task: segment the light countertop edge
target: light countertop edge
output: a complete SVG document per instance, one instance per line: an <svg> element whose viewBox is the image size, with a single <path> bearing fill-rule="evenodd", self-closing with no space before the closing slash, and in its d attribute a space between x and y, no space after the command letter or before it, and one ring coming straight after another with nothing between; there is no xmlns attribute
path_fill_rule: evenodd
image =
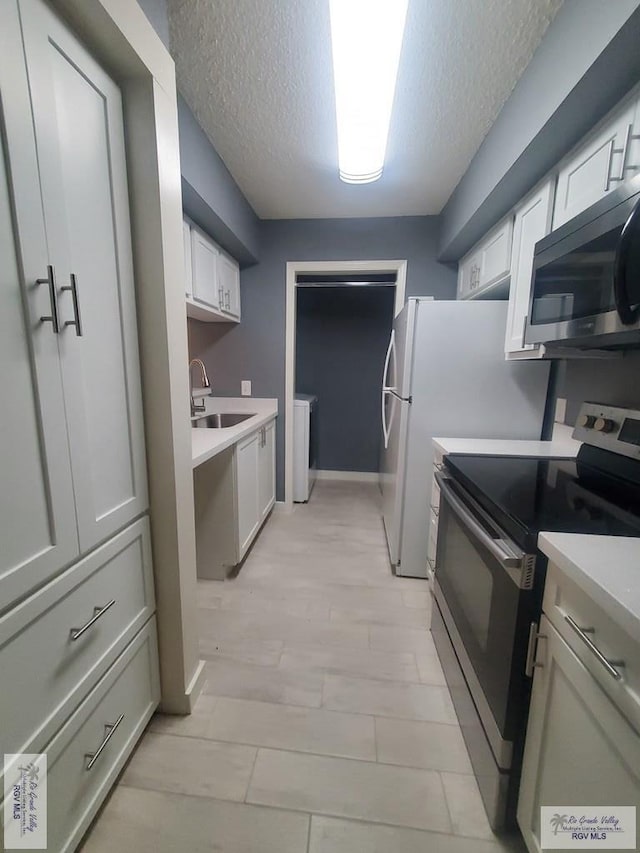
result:
<svg viewBox="0 0 640 853"><path fill-rule="evenodd" d="M636 641L640 641L640 538L548 532L540 532L538 539L538 547L554 565L600 605L611 618Z"/></svg>
<svg viewBox="0 0 640 853"><path fill-rule="evenodd" d="M260 398L246 397L234 398L212 397L204 397L206 410L196 415L192 420L211 414L229 412L249 412L254 413L252 417L235 426L219 429L192 428L192 469L197 467L235 444L278 416L278 398Z"/></svg>
<svg viewBox="0 0 640 853"><path fill-rule="evenodd" d="M433 442L435 448L446 455L452 453L474 455L525 456L553 457L571 459L575 458L581 445L579 441L569 438L562 438L549 441L523 440L513 439L490 439L434 437Z"/></svg>

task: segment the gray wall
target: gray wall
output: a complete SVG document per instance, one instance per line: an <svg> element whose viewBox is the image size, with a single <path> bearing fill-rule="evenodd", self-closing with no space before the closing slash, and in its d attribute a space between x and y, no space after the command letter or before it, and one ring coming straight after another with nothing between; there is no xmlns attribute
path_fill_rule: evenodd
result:
<svg viewBox="0 0 640 853"><path fill-rule="evenodd" d="M432 295L438 299L455 298L456 272L436 260L439 232L438 217L405 217L401 218L320 220L275 220L262 222L260 230L259 264L242 271L242 324L233 326L189 322L190 357L199 356L205 360L215 393L239 396L241 379L252 379L253 396L278 398L281 415L278 422L277 443L277 469L278 499L284 498L285 302L285 274L287 261L301 260L407 259L407 295Z"/></svg>
<svg viewBox="0 0 640 853"><path fill-rule="evenodd" d="M318 395L317 424L317 467L321 470L376 472L379 468L380 444L380 390L385 356L393 320L395 289L391 287L336 287L330 288L299 288L297 294L296 359L296 391Z"/></svg>
<svg viewBox="0 0 640 853"><path fill-rule="evenodd" d="M532 187L640 78L640 0L566 0L444 209L440 255L443 260L457 260Z"/></svg>
<svg viewBox="0 0 640 853"><path fill-rule="evenodd" d="M197 121L184 99L178 94L178 112L182 182L183 208L188 215L214 238L243 265L255 263L258 256L259 232L259 220L255 213ZM167 0L139 0L139 4L150 22L168 49L170 45Z"/></svg>
<svg viewBox="0 0 640 853"><path fill-rule="evenodd" d="M582 402L587 401L640 409L640 351L627 351L621 359L605 360L568 360L559 364L559 374L557 382L557 396L567 398L566 423L574 425Z"/></svg>
<svg viewBox="0 0 640 853"><path fill-rule="evenodd" d="M184 210L243 265L255 263L258 257L260 221L210 142L183 98L178 95L178 112L183 200Z"/></svg>
<svg viewBox="0 0 640 853"><path fill-rule="evenodd" d="M169 26L168 19L167 0L137 0L148 19L167 48L169 47Z"/></svg>

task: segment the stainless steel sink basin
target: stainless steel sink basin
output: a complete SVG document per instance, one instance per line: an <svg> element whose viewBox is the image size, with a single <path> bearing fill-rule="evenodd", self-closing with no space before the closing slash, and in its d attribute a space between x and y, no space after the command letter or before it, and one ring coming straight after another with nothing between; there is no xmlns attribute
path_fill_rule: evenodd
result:
<svg viewBox="0 0 640 853"><path fill-rule="evenodd" d="M239 424L254 416L256 413L216 413L200 417L192 423L195 428L200 428L219 429L231 427Z"/></svg>

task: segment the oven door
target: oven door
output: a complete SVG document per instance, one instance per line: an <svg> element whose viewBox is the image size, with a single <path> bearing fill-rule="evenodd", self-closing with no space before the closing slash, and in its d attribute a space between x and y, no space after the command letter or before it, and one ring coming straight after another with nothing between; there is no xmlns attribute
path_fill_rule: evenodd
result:
<svg viewBox="0 0 640 853"><path fill-rule="evenodd" d="M603 200L537 244L534 259L530 307L525 336L525 343L558 342L580 346L615 346L640 342L640 195L634 182L635 194L621 200L619 194Z"/></svg>
<svg viewBox="0 0 640 853"><path fill-rule="evenodd" d="M450 477L439 473L437 477L441 490L436 567L435 596L498 766L506 770L510 766L512 745L521 725L522 714L526 712L527 679L525 672L528 633L535 608L533 584L535 556L526 554L501 531L475 500Z"/></svg>

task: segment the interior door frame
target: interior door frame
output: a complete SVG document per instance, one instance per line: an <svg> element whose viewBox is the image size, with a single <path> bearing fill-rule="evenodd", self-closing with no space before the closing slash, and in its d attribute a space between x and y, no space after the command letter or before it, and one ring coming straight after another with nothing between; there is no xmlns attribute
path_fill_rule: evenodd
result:
<svg viewBox="0 0 640 853"><path fill-rule="evenodd" d="M337 275L347 273L368 273L372 274L391 273L396 275L394 311L394 317L400 313L405 303L407 260L394 260L310 261L289 261L286 265L286 298L285 395L285 497L283 509L289 512L293 511L293 416L295 389L295 358L296 336L297 293L297 274L308 274Z"/></svg>

